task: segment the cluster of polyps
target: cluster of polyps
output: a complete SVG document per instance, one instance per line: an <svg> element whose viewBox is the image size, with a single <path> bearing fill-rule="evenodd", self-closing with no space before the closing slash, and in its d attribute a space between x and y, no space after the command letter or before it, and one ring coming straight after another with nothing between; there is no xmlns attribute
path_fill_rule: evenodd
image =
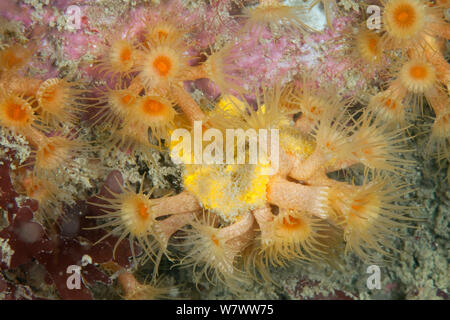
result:
<svg viewBox="0 0 450 320"><path fill-rule="evenodd" d="M432 127L432 141L431 146L437 146L438 157L443 160L449 158L450 124L450 100L449 96L450 74L450 66L443 55L446 40L450 39L450 25L445 19L445 11L449 8L448 3L444 1L433 4L427 1L417 0L384 0L383 21L381 33L365 30L358 37L358 49L361 55L367 63L383 68L382 62L386 61L383 56L395 61L390 69L390 80L385 90L374 96L369 103L369 108L378 113L379 117L388 122L404 124L406 120L408 108L422 109L424 97L433 110L435 117Z"/></svg>
<svg viewBox="0 0 450 320"><path fill-rule="evenodd" d="M187 30L174 21L162 18L157 22L147 25L145 31L145 39L139 43L127 32L123 37L109 39L103 54L97 62L97 67L100 71L111 75L118 80L113 88L108 89L102 93L102 97L99 102L100 110L96 117L96 122L105 122L112 134L112 144L140 151L151 148L154 144L150 143L148 133L161 144L161 139L168 139L168 132L173 128L177 118L176 106L180 108L186 118L191 121L198 120L203 120L204 115L198 105L184 87L184 81L206 78L213 80L216 85L223 89L228 89L232 87L231 76L226 75L232 65L227 59L227 54L232 48L227 46L221 50L210 55L205 62L197 66L190 66L189 61L195 58L189 55L189 43L187 37Z"/></svg>
<svg viewBox="0 0 450 320"><path fill-rule="evenodd" d="M78 139L76 124L82 107L79 98L83 91L77 88L78 84L63 78L53 78L45 80L23 76L21 73L36 49L33 45L24 46L16 44L8 46L0 51L0 125L26 137L32 148L31 158L23 166L19 176L21 190L29 196L39 202L39 215L38 220L53 222L60 216L61 210L57 205L57 190L64 179L63 168L71 167L71 161L75 155L86 149L86 144Z"/></svg>
<svg viewBox="0 0 450 320"><path fill-rule="evenodd" d="M267 266L282 266L291 261L325 261L341 248L370 260L375 252L388 255L393 247L390 237L398 234L395 228L404 226L406 219L394 202L400 199L405 187L389 177L388 173L401 171L409 163L398 156L403 150L403 130L386 130L387 126L368 112L350 114L346 105L328 88L319 88L310 80L284 88L265 88L262 94L256 93L257 105L251 105L245 99L228 96L219 101L213 111L204 112L184 88L183 81L209 77L223 90L235 88L230 82L235 79L225 71L233 64L227 61L230 46L207 57L205 62L197 66L190 66L186 39L180 26L168 20L162 20L148 26L144 41L136 44L130 35L111 40L99 62L101 70L120 77L117 86L104 93L98 118L111 126L114 145L150 148L152 135L162 147L164 140L171 150L176 144L168 138L175 128L191 129L196 121L203 121L204 128L213 128L223 133L228 129L279 130L278 172L267 175L266 167L272 165L270 161L254 164L223 163L209 164L186 162L183 167L184 192L156 199L141 187L137 193L132 186L124 184L120 192L110 192L110 197L103 197L95 204L105 210L98 228L112 228L107 236L120 234L118 243L127 237L133 249L136 241L143 250L143 261L154 260L157 269L164 254L171 260L181 253L170 246L176 232L181 231L176 242L182 249L180 264L193 267L196 283L203 276L217 278L233 288L254 276L268 277ZM260 6L248 11L249 23L271 23L280 19L263 19L259 13L269 11L272 17L283 16L295 26L299 27L296 11L275 1L263 1ZM365 168L365 180L358 185L330 179L328 174L360 165ZM247 156L251 149L247 143ZM174 111L177 106L182 113Z"/></svg>
<svg viewBox="0 0 450 320"><path fill-rule="evenodd" d="M313 85L307 88L266 89L255 109L243 99L225 98L208 114L199 111L207 126L223 132L227 129L279 129L279 171L270 177L262 170L268 163L248 164L185 164L183 173L184 191L177 195L153 199L141 189L137 193L129 186L123 187L121 193L113 194L113 198L102 198L105 215L99 217L106 221L103 226L114 226L110 234L121 234L119 241L128 237L132 243L136 240L144 250L144 255L158 263L164 254L172 259L174 255L169 246L171 237L181 229L182 246L186 251L180 263L193 266L196 283L204 274L208 277L212 274L232 287L258 273L265 277L267 265L281 266L292 260L317 261L329 259L329 254L345 244L345 249L355 253L366 259L371 259L373 251L388 255L392 245L389 237L398 233L393 229L402 225L407 218L394 210L401 208L393 204L401 195L403 188L383 172L402 170L402 165L408 163L396 156L403 150L401 131L391 132L385 130L385 126L365 112L356 120L346 112L346 107L335 97L327 98ZM328 173L349 168L359 164L367 168L365 181L360 186L337 181L328 177ZM302 113L294 124L292 115Z"/></svg>

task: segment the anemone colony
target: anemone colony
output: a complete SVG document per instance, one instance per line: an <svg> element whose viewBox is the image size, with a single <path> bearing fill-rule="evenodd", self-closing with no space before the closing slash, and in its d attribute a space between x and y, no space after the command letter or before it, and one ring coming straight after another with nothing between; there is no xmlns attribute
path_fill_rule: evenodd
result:
<svg viewBox="0 0 450 320"><path fill-rule="evenodd" d="M91 68L109 80L107 85L99 86L63 78L40 79L30 78L20 72L34 56L35 45L10 44L0 52L0 125L28 139L33 151L18 175L26 196L38 200L39 210L35 219L50 229L63 218L59 196L67 168L74 165L72 159L80 153L94 153L101 148L117 149L130 157L139 155L151 168L154 152L169 152L178 144L170 139L171 133L180 127L192 132L195 121L203 121L203 128L214 128L225 135L226 129L279 129L279 171L274 175L266 175L264 170L271 166L270 160L251 164L181 164L183 192L155 198L154 192L143 187L145 178L139 187L115 179L120 187L98 196L89 203L105 212L94 217L97 225L91 228L108 230L98 243L109 237L117 237L116 247L127 238L132 250L134 268L150 260L154 262L156 280L159 264L164 256L183 265L191 266L195 283L205 276L212 282L219 281L237 291L242 284L260 279L270 281L270 267L281 267L291 262L332 263L342 252L353 253L368 261L380 254L387 256L395 249L392 241L413 219L405 215L405 207L397 203L410 188L400 182L399 175L412 164L401 155L407 151L408 118L429 105L434 113L429 151L441 163L448 162L450 130L449 86L450 68L444 56L445 41L450 38L450 26L445 19L446 1L386 0L381 3L383 10L381 30L374 31L361 24L357 32L342 40L351 44L352 55L363 61L370 72L385 75L380 90L370 96L342 97L332 86L316 82L314 71L307 70L294 76L292 81L269 85L262 83L249 93L245 87L245 74L237 76L233 71L234 59L247 53L237 50L235 42L226 44L205 54L199 64L189 48L196 45L189 29L175 19L163 16L146 22L143 37L121 30L108 38ZM304 23L304 18L314 6L323 5L330 29L336 7L335 1L313 1L311 6L289 6L281 1L261 0L259 4L244 8L238 18L245 19L240 32L269 28L286 28L307 34L320 32ZM131 270L120 273L119 280L127 298L155 297L166 291L136 282ZM210 79L222 96L206 105L201 105L186 88L185 81ZM360 183L338 180L333 172L344 172L347 178L362 168L364 178ZM81 127L103 132L102 140L89 140L81 134ZM251 152L248 142L245 146L246 156ZM182 159L191 159L191 155L183 154Z"/></svg>

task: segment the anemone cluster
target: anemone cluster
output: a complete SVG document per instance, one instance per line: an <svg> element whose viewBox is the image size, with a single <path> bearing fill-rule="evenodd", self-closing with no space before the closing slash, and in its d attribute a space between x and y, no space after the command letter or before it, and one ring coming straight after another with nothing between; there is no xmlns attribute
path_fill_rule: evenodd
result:
<svg viewBox="0 0 450 320"><path fill-rule="evenodd" d="M449 83L450 68L444 56L444 41L450 38L450 26L445 19L446 2L414 0L383 0L382 28L374 32L364 24L342 41L350 43L352 54L365 63L368 73L381 74L386 81L369 96L342 97L333 86L315 81L320 76L310 69L296 75L291 80L267 85L262 83L253 91L244 90L245 73L236 74L233 61L247 54L232 41L198 57L190 49L196 46L188 28L178 21L164 16L148 22L139 36L125 29L110 35L91 67L108 80L107 85L95 86L66 78L34 79L19 72L34 55L34 46L11 45L0 51L0 125L28 139L33 151L29 160L19 169L18 178L25 194L39 202L39 214L35 218L50 230L62 218L58 194L76 155L82 153L95 154L101 147L122 152L130 157L140 156L150 168L154 163L154 152L168 153L180 163L183 192L158 197L144 187L145 175L139 187L116 178L116 188L94 198L90 203L105 213L93 217L99 223L91 228L108 230L98 243L109 237L118 237L114 251L123 240L130 241L134 269L151 260L154 266L153 281L147 285L138 283L130 270L121 272L119 280L128 299L162 296L167 291L155 288L159 264L164 257L191 268L196 284L204 277L213 282L220 281L236 292L246 283L257 280L270 281L270 267L282 267L292 262L334 263L343 252L355 254L365 261L371 261L380 255L390 256L395 249L393 241L414 219L405 215L407 207L397 204L410 189L397 178L413 164L404 158L409 138L407 120L413 111L423 108L425 99L435 115L431 131L432 140L430 150L436 151L439 162L448 161L450 132ZM190 153L178 154L179 140L171 140L173 132L180 129L193 134L199 122L202 129L213 129L216 134L224 136L230 128L247 132L276 131L280 144L260 162L248 164L239 161L237 152L232 152L226 163L201 163ZM322 2L331 29L335 1L313 1L311 7L286 5L282 1L262 0L257 5L244 8L241 33L268 28L286 28L303 33L319 32L302 21L312 8ZM215 100L203 105L191 95L184 83L199 79L209 79L221 95ZM104 132L102 141L83 137L86 128ZM245 160L255 151L245 137L242 147ZM362 181L348 183L357 171L364 173ZM273 152L277 155L276 174L267 174L267 169L275 167ZM214 153L228 153L223 144ZM200 153L211 152L207 146L200 146Z"/></svg>

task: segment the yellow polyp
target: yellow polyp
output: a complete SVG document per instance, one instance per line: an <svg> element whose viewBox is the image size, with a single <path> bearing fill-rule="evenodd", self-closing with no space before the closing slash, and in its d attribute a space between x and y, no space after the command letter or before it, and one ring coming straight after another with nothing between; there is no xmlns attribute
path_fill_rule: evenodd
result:
<svg viewBox="0 0 450 320"><path fill-rule="evenodd" d="M264 104L260 106L259 105L259 109L263 115L264 114L266 113L266 108Z"/></svg>
<svg viewBox="0 0 450 320"><path fill-rule="evenodd" d="M234 96L232 95L223 95L219 101L216 105L217 110L219 110L224 111L231 116L239 116L242 111L245 110L245 104L240 100Z"/></svg>
<svg viewBox="0 0 450 320"><path fill-rule="evenodd" d="M143 220L145 220L149 217L148 208L145 204L141 203L139 204L138 205L138 213L139 217Z"/></svg>
<svg viewBox="0 0 450 320"><path fill-rule="evenodd" d="M118 39L111 44L109 55L109 61L107 61L108 67L112 73L125 73L130 72L134 64L134 60L135 50L131 42L125 39Z"/></svg>
<svg viewBox="0 0 450 320"><path fill-rule="evenodd" d="M10 119L19 122L26 122L27 114L25 110L23 109L21 105L15 104L10 104L9 108L8 108L6 113Z"/></svg>
<svg viewBox="0 0 450 320"><path fill-rule="evenodd" d="M5 63L8 67L12 67L18 65L19 65L22 63L22 59L16 55L16 54L11 51L8 51L6 49L3 55L3 59Z"/></svg>
<svg viewBox="0 0 450 320"><path fill-rule="evenodd" d="M221 245L220 244L219 241L215 235L213 234L211 237L211 241L217 246Z"/></svg>
<svg viewBox="0 0 450 320"><path fill-rule="evenodd" d="M13 95L9 95L5 97L0 97L0 124L14 130L19 130L24 129L30 126L33 120L33 113L32 108L29 102L18 96Z"/></svg>
<svg viewBox="0 0 450 320"><path fill-rule="evenodd" d="M264 164L266 165L256 166L255 170L255 174L251 180L248 188L246 192L241 196L241 200L247 203L252 204L258 207L264 205L265 198L267 185L269 181L270 177L267 175L261 175L261 171L269 168L269 163Z"/></svg>
<svg viewBox="0 0 450 320"><path fill-rule="evenodd" d="M386 4L383 16L388 34L391 37L397 40L407 40L417 36L426 28L426 12L424 2L417 0L391 0Z"/></svg>
<svg viewBox="0 0 450 320"><path fill-rule="evenodd" d="M427 69L422 66L413 66L412 68L411 66L410 73L411 77L416 78L414 79L419 79L421 80L427 77Z"/></svg>
<svg viewBox="0 0 450 320"><path fill-rule="evenodd" d="M276 220L276 232L278 237L288 239L294 235L297 241L306 241L311 233L311 228L310 224L307 220L302 217L298 216L295 217L287 214L283 216Z"/></svg>
<svg viewBox="0 0 450 320"><path fill-rule="evenodd" d="M159 56L153 61L153 65L155 69L158 73L159 75L164 77L165 76L169 73L171 69L172 63L169 57L163 56Z"/></svg>
<svg viewBox="0 0 450 320"><path fill-rule="evenodd" d="M50 170L56 170L67 161L70 159L71 153L71 149L74 145L74 142L65 137L54 136L54 137L48 138L46 142L40 145L36 153L36 167L41 169Z"/></svg>
<svg viewBox="0 0 450 320"><path fill-rule="evenodd" d="M124 48L123 48L120 54L120 58L122 62L129 62L127 61L131 60L132 54L130 48L126 47Z"/></svg>
<svg viewBox="0 0 450 320"><path fill-rule="evenodd" d="M300 158L303 159L307 157L312 154L315 148L315 144L312 140L301 134L298 130L294 130L291 128L283 128L279 133L280 145L283 150Z"/></svg>
<svg viewBox="0 0 450 320"><path fill-rule="evenodd" d="M135 236L142 236L146 234L150 230L150 226L153 224L153 220L149 218L151 218L151 212L149 209L151 206L151 201L144 194L139 194L129 193L123 197L122 202L120 206L121 218L124 223L131 234Z"/></svg>
<svg viewBox="0 0 450 320"><path fill-rule="evenodd" d="M146 34L146 38L149 43L149 47L160 44L167 43L165 44L175 45L181 42L180 40L183 36L183 30L180 30L177 25L169 21L163 20L149 26L148 34Z"/></svg>
<svg viewBox="0 0 450 320"><path fill-rule="evenodd" d="M223 219L228 222L233 223L237 221L238 217L252 209L263 206L265 202L266 189L270 176L263 174L270 164L263 165L187 165L183 176L184 188L196 196L201 203L203 208L214 211Z"/></svg>
<svg viewBox="0 0 450 320"><path fill-rule="evenodd" d="M127 106L131 105L133 100L134 100L134 97L129 94L124 94L121 98L121 100L122 104Z"/></svg>
<svg viewBox="0 0 450 320"><path fill-rule="evenodd" d="M378 39L373 37L368 39L368 46L370 50L373 54L377 54L378 52Z"/></svg>
<svg viewBox="0 0 450 320"><path fill-rule="evenodd" d="M47 113L55 117L61 121L66 121L68 117L66 114L69 108L67 108L68 105L73 96L71 85L66 81L62 79L52 78L48 79L42 83L37 93L37 98L39 105L42 109L42 113Z"/></svg>
<svg viewBox="0 0 450 320"><path fill-rule="evenodd" d="M415 19L415 13L414 9L410 6L406 5L401 5L403 6L400 6L395 10L394 15L395 20L399 26L406 27L408 27L414 23Z"/></svg>
<svg viewBox="0 0 450 320"><path fill-rule="evenodd" d="M400 72L400 80L405 87L410 91L416 93L424 93L435 85L437 79L437 75L434 66L425 59L421 58L422 59L415 59L405 63Z"/></svg>
<svg viewBox="0 0 450 320"><path fill-rule="evenodd" d="M372 63L376 63L380 60L382 53L382 46L380 43L381 37L377 34L375 32L363 30L358 35L356 39L356 44L358 51L359 55L367 62Z"/></svg>
<svg viewBox="0 0 450 320"><path fill-rule="evenodd" d="M41 203L47 200L51 199L52 186L49 181L44 178L40 178L32 175L29 175L22 180L22 184L25 189L25 192L27 196L36 200Z"/></svg>
<svg viewBox="0 0 450 320"><path fill-rule="evenodd" d="M158 36L158 40L166 40L168 36L168 33L165 31L161 30L157 32Z"/></svg>
<svg viewBox="0 0 450 320"><path fill-rule="evenodd" d="M150 99L146 99L143 103L143 105L142 110L146 113L150 115L153 115L161 113L164 110L165 106L160 102L156 100Z"/></svg>
<svg viewBox="0 0 450 320"><path fill-rule="evenodd" d="M195 177L195 174L190 174L192 175L188 175L184 177L184 184L187 189L188 187L188 186L192 185L194 181Z"/></svg>
<svg viewBox="0 0 450 320"><path fill-rule="evenodd" d="M22 45L13 45L11 46L0 50L0 69L9 70L22 67L29 58L34 52L33 46L28 47L28 48Z"/></svg>
<svg viewBox="0 0 450 320"><path fill-rule="evenodd" d="M380 200L375 194L369 194L362 196L357 196L350 200L347 207L346 212L346 218L347 228L352 229L356 229L360 231L365 230L370 227L377 218L379 216L380 206L381 205Z"/></svg>
<svg viewBox="0 0 450 320"><path fill-rule="evenodd" d="M145 88L165 87L171 83L178 83L184 77L188 67L188 63L182 49L170 45L166 41L150 48L143 53L143 57L138 64L138 70L143 84Z"/></svg>

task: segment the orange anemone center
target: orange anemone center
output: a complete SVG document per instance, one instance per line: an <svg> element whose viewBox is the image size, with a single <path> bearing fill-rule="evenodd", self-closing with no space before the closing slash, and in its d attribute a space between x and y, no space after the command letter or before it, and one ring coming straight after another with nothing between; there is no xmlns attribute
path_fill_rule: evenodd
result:
<svg viewBox="0 0 450 320"><path fill-rule="evenodd" d="M124 94L121 98L121 100L122 104L127 105L129 105L133 103L134 99L132 95L128 94Z"/></svg>
<svg viewBox="0 0 450 320"><path fill-rule="evenodd" d="M311 106L310 111L312 114L319 115L321 114L321 109L315 106Z"/></svg>
<svg viewBox="0 0 450 320"><path fill-rule="evenodd" d="M219 246L219 241L217 237L213 234L211 237L212 242L217 246Z"/></svg>
<svg viewBox="0 0 450 320"><path fill-rule="evenodd" d="M59 108L64 103L65 89L61 84L52 86L47 88L43 94L41 99L44 107L50 108L51 107Z"/></svg>
<svg viewBox="0 0 450 320"><path fill-rule="evenodd" d="M171 61L168 57L164 56L159 56L153 61L153 65L156 70L160 76L166 76L170 71L172 66L172 62Z"/></svg>
<svg viewBox="0 0 450 320"><path fill-rule="evenodd" d="M414 23L416 19L416 14L414 9L411 5L403 4L396 8L394 12L394 18L396 23L401 27L409 27L414 24Z"/></svg>
<svg viewBox="0 0 450 320"><path fill-rule="evenodd" d="M351 207L352 211L351 212L352 215L357 215L355 216L361 217L361 215L365 209L365 204L366 206L367 201L363 199L355 199L352 204Z"/></svg>
<svg viewBox="0 0 450 320"><path fill-rule="evenodd" d="M427 76L427 69L423 66L412 66L410 70L410 74L414 79L421 80L425 79Z"/></svg>
<svg viewBox="0 0 450 320"><path fill-rule="evenodd" d="M161 113L164 108L165 108L164 104L156 100L152 99L148 98L150 99L145 99L143 103L143 111L148 114L153 115Z"/></svg>
<svg viewBox="0 0 450 320"><path fill-rule="evenodd" d="M385 106L390 109L396 109L396 102L392 100L389 98L385 100Z"/></svg>
<svg viewBox="0 0 450 320"><path fill-rule="evenodd" d="M368 40L368 47L370 52L374 54L378 53L377 52L378 44L378 40L374 37L370 37Z"/></svg>
<svg viewBox="0 0 450 320"><path fill-rule="evenodd" d="M19 122L25 122L28 120L27 113L25 109L22 105L19 104L14 102L10 102L7 106L6 112L8 117L12 120Z"/></svg>
<svg viewBox="0 0 450 320"><path fill-rule="evenodd" d="M31 182L31 185L26 188L27 194L30 197L39 200L44 200L44 199L46 195L46 191L45 187L42 183L38 182Z"/></svg>
<svg viewBox="0 0 450 320"><path fill-rule="evenodd" d="M337 150L336 149L334 145L329 141L325 143L325 147L330 150L333 151Z"/></svg>
<svg viewBox="0 0 450 320"><path fill-rule="evenodd" d="M124 48L121 50L120 57L121 61L126 62L130 60L131 60L131 52L130 48Z"/></svg>
<svg viewBox="0 0 450 320"><path fill-rule="evenodd" d="M3 58L5 62L8 67L13 67L21 64L23 60L13 52L11 51L13 50L7 50L4 54Z"/></svg>
<svg viewBox="0 0 450 320"><path fill-rule="evenodd" d="M53 155L56 149L55 145L49 144L47 146L43 148L43 154L44 158L48 158L48 157L52 156L52 153Z"/></svg>
<svg viewBox="0 0 450 320"><path fill-rule="evenodd" d="M54 88L48 88L42 98L48 102L52 102L56 97L56 89Z"/></svg>
<svg viewBox="0 0 450 320"><path fill-rule="evenodd" d="M148 209L147 205L146 205L142 202L137 205L137 212L139 217L143 220L149 219L148 218L149 216Z"/></svg>
<svg viewBox="0 0 450 320"><path fill-rule="evenodd" d="M295 218L291 216L286 216L288 217L284 217L282 221L282 227L287 230L290 231L292 231L300 229L303 225L303 221L300 219Z"/></svg>
<svg viewBox="0 0 450 320"><path fill-rule="evenodd" d="M167 32L163 30L158 30L157 35L158 35L158 39L161 40L166 40L168 36L168 32Z"/></svg>

